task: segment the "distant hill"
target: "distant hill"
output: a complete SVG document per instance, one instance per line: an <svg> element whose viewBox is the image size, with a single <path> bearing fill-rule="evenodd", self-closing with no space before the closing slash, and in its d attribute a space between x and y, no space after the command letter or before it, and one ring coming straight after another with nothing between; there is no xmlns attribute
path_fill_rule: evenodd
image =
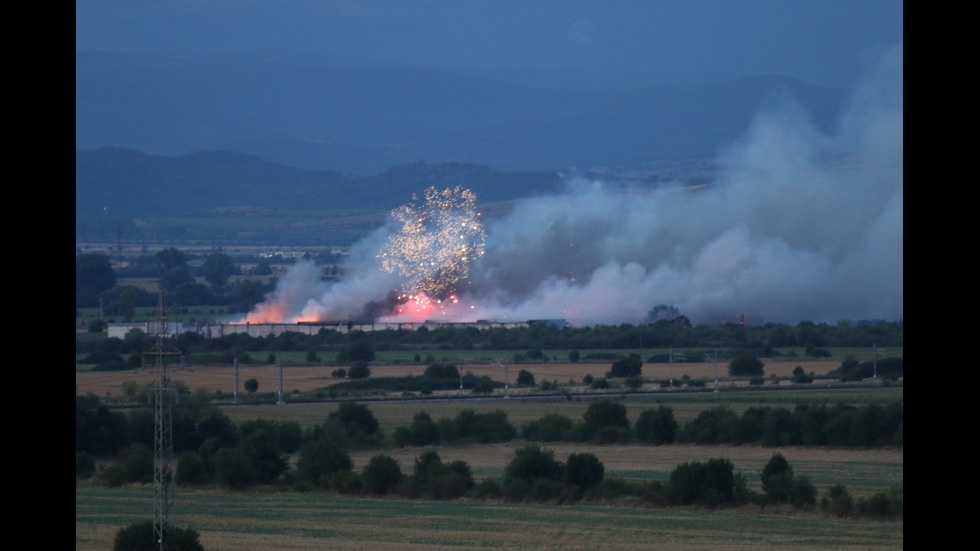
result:
<svg viewBox="0 0 980 551"><path fill-rule="evenodd" d="M460 185L475 192L481 202L503 201L558 189L561 180L556 173L538 172L509 172L476 165L453 163L433 164L419 163L395 166L380 174L368 176L345 175L336 172L298 169L269 162L247 154L228 152L205 152L176 157L150 155L129 149L107 147L92 150L76 151L76 218L97 216L130 217L202 213L227 207L257 207L275 209L390 209L406 202L429 186L446 187Z"/></svg>
<svg viewBox="0 0 980 551"><path fill-rule="evenodd" d="M390 66L333 66L278 62L210 62L147 56L76 51L76 150L122 147L164 156L181 156L200 151L238 151L290 167L364 175L381 173L393 166L422 161L435 164L453 162L488 166L507 171L550 171L630 164L654 160L711 157L742 134L760 107L782 96L793 96L821 127L828 127L841 109L845 93L780 76L760 76L701 86L622 89L575 87L547 88L518 81L418 67Z"/></svg>

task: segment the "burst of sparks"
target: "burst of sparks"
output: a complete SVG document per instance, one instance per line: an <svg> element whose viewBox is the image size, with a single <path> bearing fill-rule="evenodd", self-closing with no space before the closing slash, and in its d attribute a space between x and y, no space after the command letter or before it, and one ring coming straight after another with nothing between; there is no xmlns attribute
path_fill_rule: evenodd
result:
<svg viewBox="0 0 980 551"><path fill-rule="evenodd" d="M433 297L445 297L453 293L458 283L467 277L469 264L484 253L486 235L475 209L476 195L470 191L457 186L440 191L432 186L425 191L423 204L417 205L418 198L413 195L413 201L392 211L392 217L402 225L398 232L390 236L386 244L378 255L384 270L407 278L402 290L410 294L424 293Z"/></svg>

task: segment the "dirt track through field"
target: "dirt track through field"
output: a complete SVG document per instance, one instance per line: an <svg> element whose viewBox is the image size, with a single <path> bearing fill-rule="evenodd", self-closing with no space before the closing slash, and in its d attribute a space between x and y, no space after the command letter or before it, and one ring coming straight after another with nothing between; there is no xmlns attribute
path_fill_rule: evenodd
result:
<svg viewBox="0 0 980 551"><path fill-rule="evenodd" d="M529 371L538 385L545 380L564 384L570 381L580 382L587 375L602 379L611 366L610 362L593 363L510 364L506 370L499 364L472 364L461 366L462 371L477 376L487 376L496 381L514 384L521 369ZM101 397L119 397L124 395L123 384L131 380L144 388L155 379L153 368L135 370L104 372L90 372L76 371L76 394L92 393ZM235 387L235 368L228 366L215 367L202 367L170 368L170 377L193 391L203 388L210 392L234 393ZM337 366L282 366L282 386L285 394L295 391L306 392L327 387L345 380L331 376ZM715 367L711 362L674 364L643 364L643 377L649 381L673 379L680 382L686 375L695 380L714 381ZM822 375L840 367L839 361L769 361L764 366L766 376L790 377L794 368L799 365L807 373ZM279 390L279 368L274 365L239 366L237 376L239 392L243 391L245 381L251 378L258 380L260 392L273 392ZM423 374L427 365L371 365L372 377L393 377ZM727 365L718 364L718 374L721 380L727 380Z"/></svg>

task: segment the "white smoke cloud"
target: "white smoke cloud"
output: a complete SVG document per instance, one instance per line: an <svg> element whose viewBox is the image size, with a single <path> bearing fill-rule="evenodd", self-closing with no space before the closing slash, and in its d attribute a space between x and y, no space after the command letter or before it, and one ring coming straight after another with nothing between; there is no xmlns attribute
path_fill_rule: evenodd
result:
<svg viewBox="0 0 980 551"><path fill-rule="evenodd" d="M902 48L898 45L855 92L848 109L832 132L821 132L810 123L805 114L790 98L759 114L744 137L719 154L725 169L713 185L700 190L642 188L578 179L570 181L562 195L525 199L487 228L486 254L471 267L471 281L458 314L447 318L504 320L563 319L583 323L632 323L642 319L658 304L673 305L695 322L731 321L741 314L754 321L792 323L804 320L833 322L842 319L903 319L903 137ZM284 278L276 294L300 305L306 313L334 320L370 301L380 301L398 284L391 275L380 271L375 258L388 228L355 247L357 261L345 279L327 288L293 273Z"/></svg>

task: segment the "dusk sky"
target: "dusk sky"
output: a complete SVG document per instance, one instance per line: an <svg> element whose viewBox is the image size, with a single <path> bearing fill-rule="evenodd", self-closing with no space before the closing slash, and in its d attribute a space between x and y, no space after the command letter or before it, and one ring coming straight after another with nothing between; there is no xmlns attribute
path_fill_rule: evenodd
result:
<svg viewBox="0 0 980 551"><path fill-rule="evenodd" d="M536 1L354 0L164 0L149 2L122 0L76 1L76 49L163 54L304 54L338 61L404 64L462 69L536 69L544 71L614 71L628 73L629 78L652 84L701 82L760 74L783 74L824 86L849 87L886 48L903 41L903 3L894 1L828 0L817 2L774 0L735 2L727 0L697 0L685 2L540 0Z"/></svg>

